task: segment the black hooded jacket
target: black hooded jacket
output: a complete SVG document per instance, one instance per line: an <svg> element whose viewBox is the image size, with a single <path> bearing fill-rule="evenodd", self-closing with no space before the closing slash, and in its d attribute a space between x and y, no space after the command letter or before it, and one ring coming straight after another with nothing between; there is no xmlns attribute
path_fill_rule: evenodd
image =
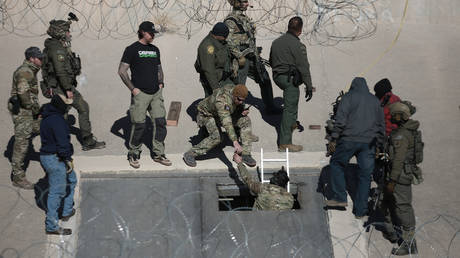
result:
<svg viewBox="0 0 460 258"><path fill-rule="evenodd" d="M331 136L334 140L342 139L346 141L369 143L375 139L378 146L382 146L384 141L385 131L384 113L379 101L375 96L371 94L364 78L356 77L353 80L349 91L342 98L338 107L335 121Z"/></svg>
<svg viewBox="0 0 460 258"><path fill-rule="evenodd" d="M66 121L63 116L65 111L61 110L55 106L50 103L43 106L42 116L43 118L40 125L40 133L41 141L42 145L40 149L40 155L46 155L55 154L63 160L71 160L71 156L73 155L73 147L70 140L70 130L68 125Z"/></svg>

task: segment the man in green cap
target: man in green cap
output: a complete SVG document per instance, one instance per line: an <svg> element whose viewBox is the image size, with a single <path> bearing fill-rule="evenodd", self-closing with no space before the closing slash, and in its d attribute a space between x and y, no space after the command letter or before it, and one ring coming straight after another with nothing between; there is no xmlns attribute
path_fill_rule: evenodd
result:
<svg viewBox="0 0 460 258"><path fill-rule="evenodd" d="M225 41L229 33L228 27L224 23L220 22L214 26L212 30L203 40L199 45L197 58L195 65L196 70L200 75L200 81L204 89L205 97L211 96L214 90L228 84L232 84L231 57L226 41Z"/></svg>
<svg viewBox="0 0 460 258"><path fill-rule="evenodd" d="M297 127L297 123L299 94L299 87L302 83L305 84L306 98L307 103L312 98L313 90L307 53L305 45L300 41L299 37L302 32L303 22L301 18L297 16L290 19L288 25L288 31L273 42L271 47L270 56L270 63L272 68L274 81L282 91L283 89L284 107L280 129L279 146L279 151L284 151L287 149L291 152L298 152L304 148L300 145L296 145L292 143L292 132Z"/></svg>
<svg viewBox="0 0 460 258"><path fill-rule="evenodd" d="M261 59L260 54L261 48L256 47L256 37L255 39L256 30L254 22L245 13L249 6L249 2L246 0L227 0L233 7L232 12L225 18L224 22L229 29L229 35L227 38L227 42L233 58L232 63L232 69L237 75L237 84L245 84L248 76L260 86L262 100L265 106L265 111L269 114L277 114L281 113L281 109L275 106L273 99L273 93L272 84L269 76Z"/></svg>
<svg viewBox="0 0 460 258"><path fill-rule="evenodd" d="M72 20L78 21L77 17L68 15L72 17L67 21L61 20L52 20L46 33L51 37L45 40L44 58L42 74L43 80L41 84L42 91L44 96L50 98L55 94L62 94L74 101L72 105L78 112L78 118L82 141L82 149L85 151L105 148L105 142L96 140L91 131L92 131L89 115L89 106L77 89L77 76L81 74L81 64L80 57L75 54L71 49L71 40L70 25Z"/></svg>
<svg viewBox="0 0 460 258"><path fill-rule="evenodd" d="M8 107L13 119L15 135L14 136L14 143L11 164L12 162L12 176L13 186L25 189L33 189L33 184L27 180L24 168L24 162L33 134L39 135L40 118L39 120L40 105L38 99L38 94L39 90L36 76L42 64L43 55L38 47L29 47L25 52L25 59L20 67L14 72L12 85L11 96L9 100Z"/></svg>
<svg viewBox="0 0 460 258"><path fill-rule="evenodd" d="M210 150L218 145L222 141L220 133L220 124L224 127L226 132L233 144L235 153L242 154L242 158L244 163L252 167L256 165L256 161L251 157L251 146L256 137L252 135L251 128L251 122L249 116L249 110L244 108L244 101L248 95L248 91L245 85L240 84L235 86L230 84L215 90L213 94L200 102L197 107L198 112L197 119L197 123L199 127L205 127L209 136L196 145L184 154L183 160L188 166L195 167L196 165L195 157L206 154ZM236 126L239 130L240 137L237 136ZM240 145L238 138L240 138L242 145Z"/></svg>
<svg viewBox="0 0 460 258"><path fill-rule="evenodd" d="M410 119L411 113L410 108L402 102L397 102L390 105L391 122L398 127L391 132L389 143L391 170L386 176L386 185L382 202L381 207L385 215L385 229L383 233L384 237L392 242L398 242L399 246L391 251L393 255L401 255L416 254L418 253L415 237L415 229L416 223L414 211L412 204L412 184L418 184L421 177L421 170L416 164L420 163L423 156L422 152L423 146L421 139L421 133L418 129L420 124L418 121ZM395 230L395 226L401 227L402 235L400 239Z"/></svg>

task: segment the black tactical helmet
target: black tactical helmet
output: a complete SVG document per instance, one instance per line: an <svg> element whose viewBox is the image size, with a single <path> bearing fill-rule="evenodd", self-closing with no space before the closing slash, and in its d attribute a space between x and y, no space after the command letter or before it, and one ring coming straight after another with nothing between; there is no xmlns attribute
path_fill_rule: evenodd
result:
<svg viewBox="0 0 460 258"><path fill-rule="evenodd" d="M58 20L54 20L54 19L50 21L50 25L47 31L47 34L53 38L55 38L61 40L65 40L66 38L66 32L69 31L70 31L70 27L71 21Z"/></svg>

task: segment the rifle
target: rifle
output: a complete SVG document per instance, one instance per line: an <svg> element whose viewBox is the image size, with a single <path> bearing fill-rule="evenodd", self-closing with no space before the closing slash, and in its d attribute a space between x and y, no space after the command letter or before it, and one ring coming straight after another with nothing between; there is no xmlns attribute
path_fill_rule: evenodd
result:
<svg viewBox="0 0 460 258"><path fill-rule="evenodd" d="M344 94L344 93L345 92L341 91L335 101L331 104L333 108L333 109L332 113L329 113L329 118L326 122L325 128L326 132L325 140L332 141L332 136L331 136L333 128L334 128L335 118L340 101ZM326 144L326 151L327 149L326 157L328 157L332 155L333 154L328 151L328 145L330 144Z"/></svg>
<svg viewBox="0 0 460 258"><path fill-rule="evenodd" d="M373 174L374 181L377 183L377 187L371 189L371 194L370 192L371 199L369 207L370 207L369 214L371 217L376 212L379 207L379 205L382 200L382 195L384 191L385 185L385 179L386 175L390 170L390 164L391 164L388 153L387 154L386 149L384 152L379 154L376 158L375 163L375 168Z"/></svg>

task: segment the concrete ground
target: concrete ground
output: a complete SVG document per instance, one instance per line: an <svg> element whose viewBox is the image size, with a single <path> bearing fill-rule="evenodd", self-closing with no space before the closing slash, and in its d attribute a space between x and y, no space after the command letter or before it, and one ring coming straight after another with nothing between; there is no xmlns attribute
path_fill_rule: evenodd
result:
<svg viewBox="0 0 460 258"><path fill-rule="evenodd" d="M414 119L420 120L425 144L425 157L422 166L426 182L413 188L415 209L418 228L417 235L420 257L458 257L460 245L457 235L460 225L459 176L460 116L460 64L459 31L460 21L457 14L459 7L457 1L447 0L432 2L427 0L415 2L410 0L407 15L398 40L392 45L400 26L400 20L404 3L400 1L391 1L392 20L382 20L378 23L376 35L359 41L343 42L333 47L307 46L314 87L318 88L312 100L307 103L301 97L299 109L299 120L305 125L323 125L331 109L330 105L341 90L346 89L353 78L363 73L371 89L380 78L389 78L397 95L414 103L418 107ZM107 156L114 158L124 164L114 170L129 170L125 159L126 151L124 135L129 127L126 112L129 106L129 92L115 73L124 48L137 39L135 34L130 40L89 40L82 37L74 37L73 48L82 57L83 69L78 89L91 106L91 119L95 136L107 143L107 149L83 152L75 137L72 138L75 148L77 170L82 170L82 166L91 166L85 171L97 171L114 163ZM7 110L3 107L0 111L0 117L4 122L0 124L0 146L4 155L0 159L0 165L4 171L0 177L0 257L59 257L54 253L47 253L50 247L66 245L65 238L47 238L44 233L44 212L35 205L34 192L12 188L9 177L13 130L12 122ZM174 157L174 166L186 167L180 160L180 154L190 147L189 139L197 133L197 127L191 116L193 109L191 105L204 96L193 66L198 42L208 33L206 29L188 40L172 33L157 38L154 42L161 50L166 80L164 92L165 104L168 109L170 101L182 101L182 110L178 127L169 127L166 142L167 155ZM368 232L360 225L364 222L353 219L350 212L335 211L329 212L335 257L387 257L391 248L378 231L371 228ZM44 37L23 38L10 34L0 37L1 46L0 81L2 88L0 103L7 103L10 89L12 73L21 62L24 49L32 45L42 46ZM267 117L260 108L260 91L255 83L248 79L248 86L254 98L249 101L254 104L250 114L254 132L261 140L252 147L256 151L276 152L276 127L280 118ZM295 133L293 141L304 146L305 151L295 157L294 162L300 162L312 158L313 153L324 152L324 130L307 130L302 133ZM28 178L34 183L45 175L34 153L27 170ZM265 50L262 56L267 57L271 39L258 40ZM313 163L320 167L327 165L327 159L317 157ZM149 166L148 151L145 147L142 163ZM274 85L274 94L280 103L282 92ZM40 144L37 137L34 141L34 152L38 151ZM372 62L388 49L374 66ZM86 158L91 158L93 162L87 163ZM228 146L224 151L232 151Z"/></svg>

